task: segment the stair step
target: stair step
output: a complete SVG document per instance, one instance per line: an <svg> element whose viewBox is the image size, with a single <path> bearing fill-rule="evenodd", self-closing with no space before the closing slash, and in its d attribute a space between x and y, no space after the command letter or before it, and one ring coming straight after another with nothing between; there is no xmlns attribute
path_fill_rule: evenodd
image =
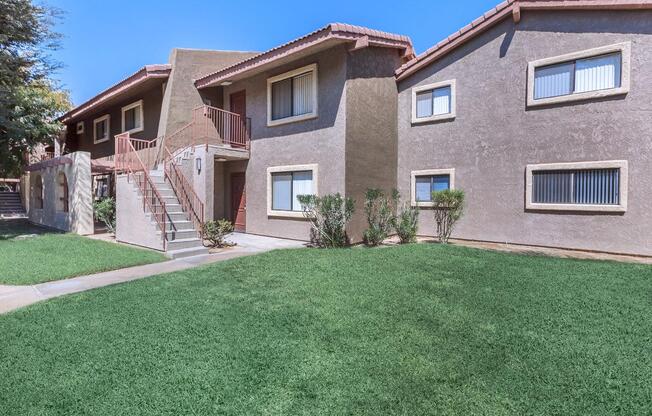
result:
<svg viewBox="0 0 652 416"><path fill-rule="evenodd" d="M188 220L184 221L177 221L173 223L167 222L166 223L166 227L168 231L179 231L194 230L194 226L192 222Z"/></svg>
<svg viewBox="0 0 652 416"><path fill-rule="evenodd" d="M172 240L167 242L167 251L170 251L190 248L199 247L203 247L202 241L198 238L187 238L185 239L178 239Z"/></svg>
<svg viewBox="0 0 652 416"><path fill-rule="evenodd" d="M202 247L195 247L186 249L170 250L166 251L166 256L174 259L208 254L209 252L206 247L200 246Z"/></svg>
<svg viewBox="0 0 652 416"><path fill-rule="evenodd" d="M185 239L194 239L199 238L199 233L193 228L189 229L181 230L168 230L167 235L168 241L171 241ZM161 232L157 230L157 235L160 236Z"/></svg>

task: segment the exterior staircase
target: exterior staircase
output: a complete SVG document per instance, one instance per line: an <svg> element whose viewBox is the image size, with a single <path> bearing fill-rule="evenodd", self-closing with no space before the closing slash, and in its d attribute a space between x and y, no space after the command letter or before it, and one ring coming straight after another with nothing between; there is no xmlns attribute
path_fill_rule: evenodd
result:
<svg viewBox="0 0 652 416"><path fill-rule="evenodd" d="M193 256L208 253L208 249L203 245L199 230L197 230L188 213L184 211L171 185L165 176L163 170L150 170L150 176L163 200L165 204L167 219L165 223L166 240L167 242L165 250L169 257L176 258ZM157 225L153 218L149 218L155 226ZM162 237L160 229L156 234Z"/></svg>
<svg viewBox="0 0 652 416"><path fill-rule="evenodd" d="M0 219L17 218L26 218L27 216L24 208L22 202L19 192L0 192Z"/></svg>

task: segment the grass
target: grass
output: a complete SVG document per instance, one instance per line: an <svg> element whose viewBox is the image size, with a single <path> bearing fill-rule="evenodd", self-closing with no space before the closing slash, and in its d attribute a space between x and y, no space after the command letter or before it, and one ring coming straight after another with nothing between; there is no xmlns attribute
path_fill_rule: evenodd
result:
<svg viewBox="0 0 652 416"><path fill-rule="evenodd" d="M162 261L166 258L157 252L129 247L70 234L57 233L19 221L0 221L0 284L19 285L33 284L138 265Z"/></svg>
<svg viewBox="0 0 652 416"><path fill-rule="evenodd" d="M146 415L172 414L277 415L577 415L647 414L652 407L652 270L649 266L507 254L452 246L423 244L379 249L316 250L312 249L276 251L60 298L0 316L0 407L6 415L39 414Z"/></svg>

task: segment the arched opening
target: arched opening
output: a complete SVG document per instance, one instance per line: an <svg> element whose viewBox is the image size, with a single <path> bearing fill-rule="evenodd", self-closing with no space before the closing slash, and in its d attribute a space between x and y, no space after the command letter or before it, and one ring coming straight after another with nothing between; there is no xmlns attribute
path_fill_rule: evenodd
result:
<svg viewBox="0 0 652 416"><path fill-rule="evenodd" d="M34 181L33 191L32 198L35 209L43 209L44 189L41 175L37 175Z"/></svg>
<svg viewBox="0 0 652 416"><path fill-rule="evenodd" d="M60 172L57 176L57 211L64 212L69 212L69 194L68 183L67 178L64 172Z"/></svg>

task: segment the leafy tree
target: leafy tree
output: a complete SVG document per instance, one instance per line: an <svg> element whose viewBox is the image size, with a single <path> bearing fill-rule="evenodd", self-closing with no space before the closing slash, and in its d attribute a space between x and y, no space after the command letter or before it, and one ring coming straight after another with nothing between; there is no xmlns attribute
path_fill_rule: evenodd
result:
<svg viewBox="0 0 652 416"><path fill-rule="evenodd" d="M376 246L382 243L388 236L392 230L392 228L396 221L396 207L398 203L399 194L397 190L393 190L391 197L385 194L382 190L375 188L368 188L365 193L365 204L364 209L368 223L368 227L363 236L365 243L369 246Z"/></svg>
<svg viewBox="0 0 652 416"><path fill-rule="evenodd" d="M313 195L299 195L298 199L302 207L304 217L310 220L311 226L311 242L318 247L332 248L343 247L349 244L349 240L346 231L346 225L350 220L354 212L354 200L349 197L344 197L339 193L334 194L328 194L321 197Z"/></svg>
<svg viewBox="0 0 652 416"><path fill-rule="evenodd" d="M455 224L462 217L464 206L465 194L463 190L457 189L447 189L445 190L432 192L433 208L435 220L437 227L437 236L440 242L447 244Z"/></svg>
<svg viewBox="0 0 652 416"><path fill-rule="evenodd" d="M23 155L43 143L49 144L62 131L63 126L55 119L71 107L67 92L61 90L55 81L51 79L51 75L59 66L51 60L49 53L57 48L60 35L52 30L53 22L61 15L56 9L34 4L29 0L0 0L0 176L18 175L24 162Z"/></svg>

